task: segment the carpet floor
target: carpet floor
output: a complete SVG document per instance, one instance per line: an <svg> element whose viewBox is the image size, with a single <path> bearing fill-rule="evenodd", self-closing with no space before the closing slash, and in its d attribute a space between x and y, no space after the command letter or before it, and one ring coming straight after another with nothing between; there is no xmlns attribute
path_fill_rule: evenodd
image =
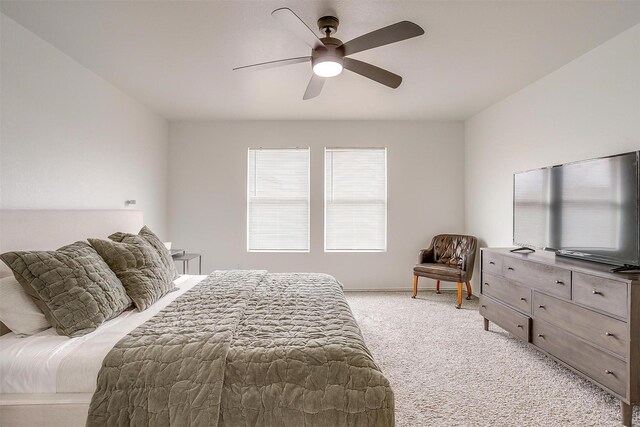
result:
<svg viewBox="0 0 640 427"><path fill-rule="evenodd" d="M482 319L478 313L478 300L464 301L462 309L458 310L454 307L455 294L447 292L439 295L434 292L422 291L415 300L403 292L346 292L347 299L359 324L369 349L392 386L395 395L396 423L397 427L442 426L574 426L621 427L618 400L540 353L512 337L492 323L489 332L484 332ZM640 412L636 406L633 421L634 425L640 426Z"/></svg>

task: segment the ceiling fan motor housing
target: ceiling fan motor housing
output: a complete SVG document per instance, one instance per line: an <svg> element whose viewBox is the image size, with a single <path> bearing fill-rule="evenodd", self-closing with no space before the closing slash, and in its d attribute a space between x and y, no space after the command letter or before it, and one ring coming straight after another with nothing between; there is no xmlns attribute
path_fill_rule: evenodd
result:
<svg viewBox="0 0 640 427"><path fill-rule="evenodd" d="M344 54L344 50L342 41L336 38L330 37L325 37L320 39L324 46L317 48L312 51L312 67L316 65L317 63L329 61L337 63L343 66Z"/></svg>

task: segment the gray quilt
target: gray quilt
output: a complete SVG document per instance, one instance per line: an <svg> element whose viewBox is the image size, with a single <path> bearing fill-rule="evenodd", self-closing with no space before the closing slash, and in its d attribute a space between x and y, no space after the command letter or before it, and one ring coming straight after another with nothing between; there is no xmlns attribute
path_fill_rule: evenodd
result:
<svg viewBox="0 0 640 427"><path fill-rule="evenodd" d="M368 351L338 282L329 275L300 273L272 274L262 271L221 271L214 273L120 341L105 357L90 407L87 426L143 425L148 426L286 426L394 426L393 392Z"/></svg>

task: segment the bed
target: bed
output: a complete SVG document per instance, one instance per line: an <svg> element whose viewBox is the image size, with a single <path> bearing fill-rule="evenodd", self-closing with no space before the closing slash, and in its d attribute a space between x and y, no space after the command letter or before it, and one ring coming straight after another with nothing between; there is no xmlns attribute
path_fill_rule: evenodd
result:
<svg viewBox="0 0 640 427"><path fill-rule="evenodd" d="M264 271L214 271L210 276L181 276L175 281L177 290L166 295L145 311L128 310L87 335L76 338L62 337L49 329L28 338L18 338L11 333L0 336L0 422L7 425L41 425L54 426L139 424L160 425L169 421L174 425L250 426L261 425L286 426L318 425L345 426L392 426L394 422L393 392L368 350L337 281L329 275L301 273L274 274ZM11 226L16 238L3 239L1 250L33 248L50 249L69 242L68 234L59 228L71 228L83 238L89 235L105 236L114 230L135 231L142 223L141 213L133 211L111 211L98 230L93 219L105 211L73 211L82 221L50 211L41 211L32 218L40 224L53 217L57 231L50 234L44 226L39 235L37 244ZM17 221L25 228L25 216L2 211L0 232ZM56 233L66 240L57 241Z"/></svg>

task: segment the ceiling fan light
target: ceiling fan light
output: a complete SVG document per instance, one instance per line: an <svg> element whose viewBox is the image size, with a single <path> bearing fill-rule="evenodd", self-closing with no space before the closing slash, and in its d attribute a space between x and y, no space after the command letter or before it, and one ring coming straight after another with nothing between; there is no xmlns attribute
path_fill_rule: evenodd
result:
<svg viewBox="0 0 640 427"><path fill-rule="evenodd" d="M342 64L336 61L330 60L326 60L321 62L316 62L313 66L313 73L321 77L333 77L338 75L342 72L343 68Z"/></svg>

